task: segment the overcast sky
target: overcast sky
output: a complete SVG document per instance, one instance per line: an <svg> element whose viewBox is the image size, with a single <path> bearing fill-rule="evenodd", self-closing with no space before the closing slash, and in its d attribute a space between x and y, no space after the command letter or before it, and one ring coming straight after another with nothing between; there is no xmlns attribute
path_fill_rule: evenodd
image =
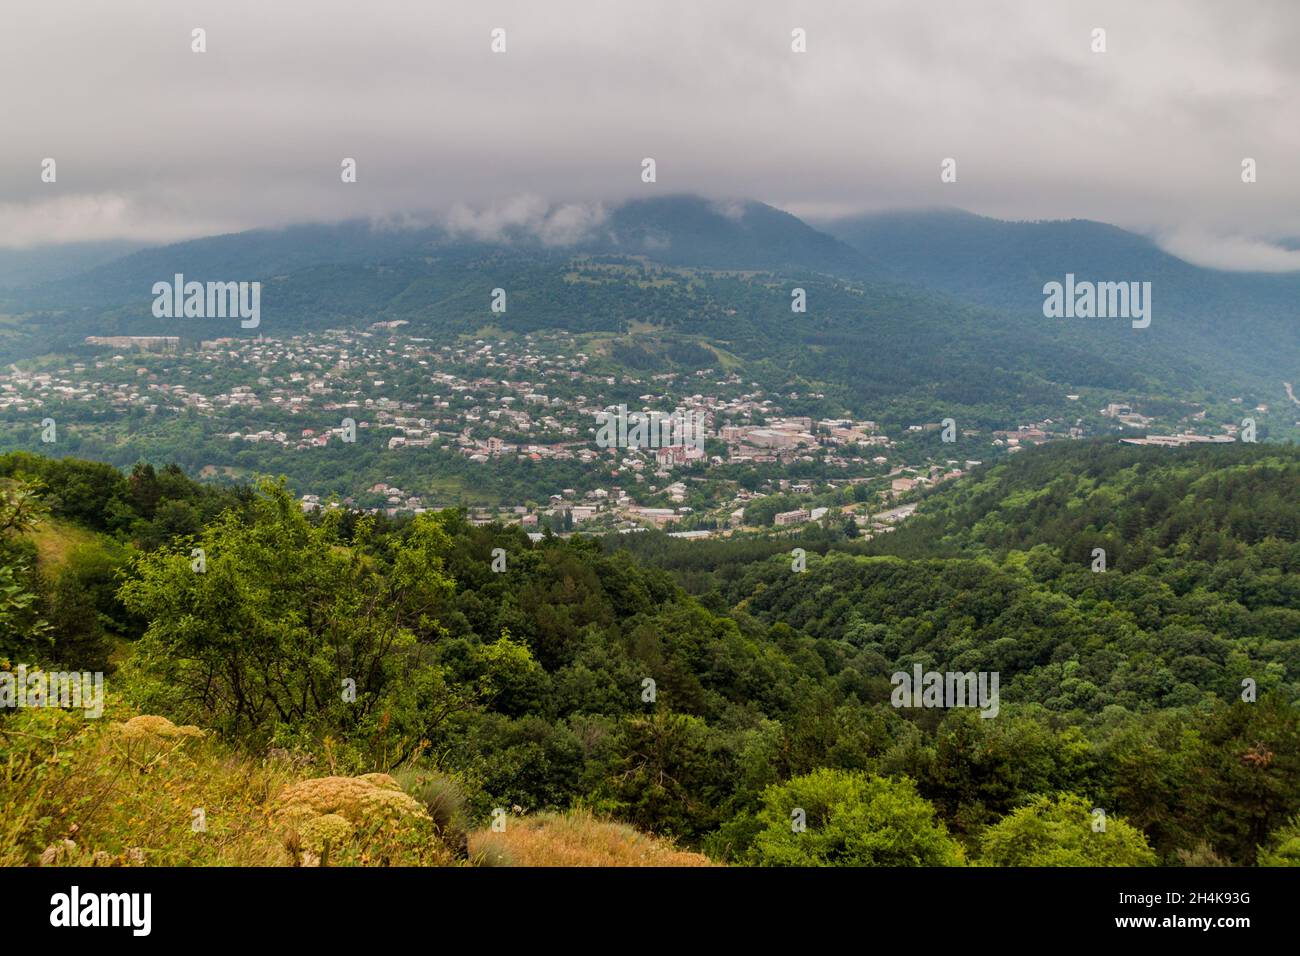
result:
<svg viewBox="0 0 1300 956"><path fill-rule="evenodd" d="M1238 268L1300 268L1300 255L1272 243L1300 236L1300 4L1289 0L1089 0L808 0L523 0L43 0L6 3L0 15L0 246L122 237L159 241L293 222L441 214L469 224L520 216L566 235L623 198L685 192L759 200L811 217L891 207L950 205L1005 219L1092 218L1153 234L1170 250L1199 262ZM358 183L340 182L342 158L357 159ZM641 183L641 158L656 158L658 182ZM957 159L957 183L939 182L944 157ZM1244 157L1258 161L1258 183L1240 181ZM807 30L807 53L791 52L791 30ZM492 53L490 32L504 27L508 52ZM191 30L207 32L207 53L191 53ZM57 183L41 182L41 161L57 161ZM1106 29L1106 53L1090 50L1097 27ZM569 203L559 220L545 213L548 203Z"/></svg>

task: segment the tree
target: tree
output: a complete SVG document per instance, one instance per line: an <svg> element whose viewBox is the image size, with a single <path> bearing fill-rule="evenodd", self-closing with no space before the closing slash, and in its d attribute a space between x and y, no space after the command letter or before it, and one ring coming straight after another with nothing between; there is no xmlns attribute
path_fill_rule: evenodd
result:
<svg viewBox="0 0 1300 956"><path fill-rule="evenodd" d="M14 658L48 651L49 625L41 616L38 592L38 577L34 570L34 548L25 537L48 511L39 496L37 485L21 480L13 480L0 487L0 658Z"/></svg>
<svg viewBox="0 0 1300 956"><path fill-rule="evenodd" d="M109 671L113 670L109 657L113 649L110 629L119 629L131 623L116 596L119 572L126 564L122 549L109 539L91 541L71 548L63 562L53 574L47 575L47 616L52 628L53 643L50 652L51 661L80 670Z"/></svg>
<svg viewBox="0 0 1300 956"><path fill-rule="evenodd" d="M453 586L440 567L447 540L437 515L422 515L413 522L406 537L393 546L390 568L360 547L369 532L365 521L358 522L351 548L339 543L336 511L318 525L311 525L282 483L263 482L247 517L228 510L194 541L202 556L187 547L159 550L136 560L137 577L123 585L121 596L128 609L151 621L141 642L136 664L154 681L161 704L227 733L265 740L339 734L383 765L391 765L414 753L448 715L473 704L473 690L450 685L429 644L441 634L432 613Z"/></svg>
<svg viewBox="0 0 1300 956"><path fill-rule="evenodd" d="M766 789L759 815L762 826L751 848L748 862L755 865L784 866L954 866L963 864L963 852L936 817L933 806L918 794L910 778L893 779L860 773L823 768ZM798 830L800 820L807 828Z"/></svg>
<svg viewBox="0 0 1300 956"><path fill-rule="evenodd" d="M1300 711L1271 693L1253 704L1235 700L1230 706L1216 708L1202 733L1193 765L1193 779L1198 784L1185 796L1184 810L1217 851L1241 865L1253 865L1256 848L1265 842L1272 831L1300 811L1300 755L1294 742L1300 738Z"/></svg>
<svg viewBox="0 0 1300 956"><path fill-rule="evenodd" d="M146 462L137 462L128 479L129 493L130 499L136 511L147 520L151 520L154 516L161 494L161 490L154 467Z"/></svg>
<svg viewBox="0 0 1300 956"><path fill-rule="evenodd" d="M1087 800L1075 794L1062 793L1053 798L1043 795L1035 796L1029 804L1014 811L986 831L981 842L980 863L993 866L1153 866L1157 861L1142 832L1115 815L1100 820Z"/></svg>
<svg viewBox="0 0 1300 956"><path fill-rule="evenodd" d="M620 723L614 745L614 763L605 781L595 790L596 805L643 830L681 837L693 837L717 826L719 809L729 790L726 764L717 758L715 733L702 718L660 710L648 715L628 718Z"/></svg>

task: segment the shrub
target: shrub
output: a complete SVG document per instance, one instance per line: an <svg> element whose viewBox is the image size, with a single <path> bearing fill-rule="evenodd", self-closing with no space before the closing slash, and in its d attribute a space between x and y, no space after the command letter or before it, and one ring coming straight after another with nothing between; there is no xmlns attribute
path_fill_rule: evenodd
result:
<svg viewBox="0 0 1300 956"><path fill-rule="evenodd" d="M1019 808L988 829L982 837L980 863L994 866L1151 866L1156 864L1156 856L1149 846L1143 833L1119 817L1108 816L1101 831L1094 831L1092 807L1082 796L1063 793L1054 798L1036 796L1027 806Z"/></svg>
<svg viewBox="0 0 1300 956"><path fill-rule="evenodd" d="M854 772L823 768L766 789L759 818L764 826L755 838L747 859L751 864L777 866L950 866L963 864L962 850L935 816L934 807L918 794L909 778L893 779ZM797 810L803 810L806 830L796 833L793 816Z"/></svg>
<svg viewBox="0 0 1300 956"><path fill-rule="evenodd" d="M1257 860L1258 866L1277 867L1300 867L1300 815L1297 815L1287 824L1274 832L1267 847L1261 847Z"/></svg>

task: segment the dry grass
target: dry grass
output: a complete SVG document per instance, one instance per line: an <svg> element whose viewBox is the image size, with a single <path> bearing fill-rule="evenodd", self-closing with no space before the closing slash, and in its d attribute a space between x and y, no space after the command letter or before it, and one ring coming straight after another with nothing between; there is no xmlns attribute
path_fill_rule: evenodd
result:
<svg viewBox="0 0 1300 956"><path fill-rule="evenodd" d="M438 827L419 801L386 776L302 780L305 770L284 759L265 759L245 754L197 728L177 727L161 717L136 715L110 695L102 718L88 720L78 712L55 709L22 709L0 715L0 866L47 865L144 866L282 866L304 863L337 865L461 865L447 839L450 826ZM672 843L581 811L508 817L506 832L477 831L469 839L470 862L490 866L713 866L706 856L677 849ZM282 812L295 801L309 804L311 826L295 828ZM351 812L357 808L400 803L410 811L404 814ZM368 801L343 799L364 784ZM196 831L194 810L202 809L203 828Z"/></svg>
<svg viewBox="0 0 1300 956"><path fill-rule="evenodd" d="M96 720L58 708L20 710L0 719L0 866L48 865L119 866L460 865L451 848L441 841L424 807L387 775L298 779L303 773L286 759L264 759L244 754L194 727L178 727L159 715L130 715L111 697L104 717Z"/></svg>
<svg viewBox="0 0 1300 956"><path fill-rule="evenodd" d="M470 855L472 860L489 859L495 864L529 867L694 867L719 865L700 854L679 850L668 841L643 834L626 825L597 819L589 811L575 810L564 814L549 813L507 818L505 832L494 832L489 829L477 831L470 836Z"/></svg>
<svg viewBox="0 0 1300 956"><path fill-rule="evenodd" d="M48 709L9 714L0 728L0 866L29 865L38 862L79 865L274 865L288 863L285 849L270 822L269 801L293 776L287 767L237 754L213 740L187 734L172 736L131 732L108 713L101 720L86 720L78 713ZM195 809L202 810L203 832L197 832Z"/></svg>
<svg viewBox="0 0 1300 956"><path fill-rule="evenodd" d="M36 548L38 567L47 573L54 570L65 562L69 554L78 546L97 543L98 538L93 532L79 528L60 520L47 518L39 523L34 529L30 537Z"/></svg>

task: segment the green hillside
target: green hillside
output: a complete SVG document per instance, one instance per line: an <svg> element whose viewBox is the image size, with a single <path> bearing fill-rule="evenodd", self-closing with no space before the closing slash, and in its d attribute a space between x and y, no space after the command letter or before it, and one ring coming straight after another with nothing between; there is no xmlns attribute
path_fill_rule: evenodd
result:
<svg viewBox="0 0 1300 956"><path fill-rule="evenodd" d="M1117 344L1134 349L1132 361L1143 364L1159 353L1194 357L1212 371L1269 387L1271 400L1282 401L1281 381L1292 381L1300 364L1300 341L1295 332L1300 313L1300 275L1294 272L1272 273L1229 272L1195 266L1161 250L1153 240L1104 223L1082 220L1029 222L1006 222L952 210L865 215L826 223L823 228L875 262L887 275L1002 312L1029 317L1080 347L1099 349L1108 356ZM1153 313L1151 327L1116 340L1106 321L1043 319L1043 284L1052 281L1062 282L1069 272L1080 281L1151 282Z"/></svg>
<svg viewBox="0 0 1300 956"><path fill-rule="evenodd" d="M585 538L529 540L516 529L473 526L451 511L392 522L341 512L311 519L275 484L223 491L193 485L176 471L122 473L89 463L13 454L0 458L7 514L32 516L4 522L0 658L94 668L118 639L131 651L107 679L120 713L152 714L204 729L239 754L280 754L306 778L373 773L454 778L467 827L482 826L496 807L556 813L580 806L725 862L780 865L1285 863L1300 803L1300 686L1296 450L1238 447L1186 453L1062 444L1018 456L928 500L916 527L884 543L846 542L793 571L787 542L669 543L659 535L622 536L641 556ZM998 672L1002 690L993 720L975 709L892 706L891 675L919 664L927 670ZM30 529L41 510L93 533L98 556L64 566L53 580L33 572ZM44 627L59 583L85 594L79 638ZM1103 574L1075 559L1072 541L1088 530L1107 540L1121 526L1118 555ZM74 821L54 818L27 840L32 853L59 842ZM814 839L791 843L788 806L804 807ZM0 712L0 740L14 744L26 712ZM9 770L0 802L27 792L31 779ZM1092 808L1108 813L1106 836L1093 840ZM1258 522L1241 521L1238 504L1258 502ZM108 562L115 587L90 588ZM1147 551L1122 547L1124 534L1149 540ZM493 548L505 549L505 572L493 571ZM852 837L864 825L880 841ZM841 833L832 821L860 820Z"/></svg>

